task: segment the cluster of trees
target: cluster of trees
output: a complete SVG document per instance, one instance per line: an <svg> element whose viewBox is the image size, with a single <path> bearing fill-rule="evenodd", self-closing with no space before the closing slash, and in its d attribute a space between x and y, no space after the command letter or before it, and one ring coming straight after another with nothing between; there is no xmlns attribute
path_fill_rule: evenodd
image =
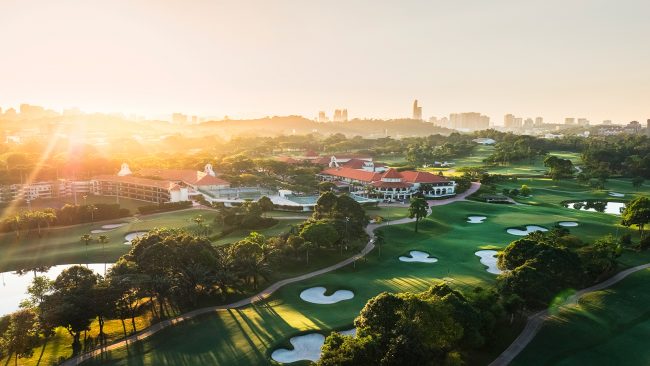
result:
<svg viewBox="0 0 650 366"><path fill-rule="evenodd" d="M554 297L564 290L585 287L611 274L616 268L616 259L622 252L622 243L611 236L607 236L598 240L591 244L584 243L578 238L572 235L565 229L556 228L546 233L536 232L509 244L498 256L498 267L505 272L498 277L497 285L501 294L505 297L517 296L527 308L534 309L545 307Z"/></svg>
<svg viewBox="0 0 650 366"><path fill-rule="evenodd" d="M0 231L5 232L15 232L18 238L23 230L28 234L35 229L40 237L45 229L54 226L63 226L126 217L130 215L130 211L125 208L121 208L119 204L102 204L80 205L72 205L66 204L61 209L26 210L11 216L5 218L0 224Z"/></svg>
<svg viewBox="0 0 650 366"><path fill-rule="evenodd" d="M218 209L218 214L214 217L214 222L222 227L221 236L226 235L236 230L242 229L253 230L266 228L274 225L278 222L275 218L264 217L265 213L273 210L274 206L271 200L268 197L264 196L255 202L252 201L244 202L241 206L227 207L220 203L216 203L212 206Z"/></svg>
<svg viewBox="0 0 650 366"><path fill-rule="evenodd" d="M410 163L417 167L427 164L432 164L436 161L445 161L470 155L473 151L476 144L471 141L473 137L470 135L462 135L458 133L452 133L450 136L444 137L440 135L432 135L427 137L410 139L405 151L406 160Z"/></svg>
<svg viewBox="0 0 650 366"><path fill-rule="evenodd" d="M447 283L438 283L422 293L383 293L368 301L354 322L357 330L356 337L341 335L335 332L328 336L322 349L322 356L317 364L322 366L365 365L462 365L468 351L485 346L491 340L496 324L506 313L503 301L495 291L478 287L467 293L452 289Z"/></svg>
<svg viewBox="0 0 650 366"><path fill-rule="evenodd" d="M547 155L543 161L544 165L549 168L549 176L554 180L558 180L564 178L572 178L574 173L574 167L572 161L568 159L564 159L553 155Z"/></svg>
<svg viewBox="0 0 650 366"><path fill-rule="evenodd" d="M167 202L154 205L147 205L138 207L139 213L144 214L149 214L159 212L165 212L179 210L193 207L192 206L192 201L182 201L178 202Z"/></svg>
<svg viewBox="0 0 650 366"><path fill-rule="evenodd" d="M611 175L621 175L629 177L635 177L643 179L650 179L650 137L639 135L616 135L618 136L597 137L586 139L582 152L582 158L584 165L586 174L598 178L604 169Z"/></svg>
<svg viewBox="0 0 650 366"><path fill-rule="evenodd" d="M493 153L485 159L485 163L492 165L507 165L514 162L527 161L532 162L539 157L544 155L548 152L544 144L539 142L540 139L526 135L520 135L508 134L503 136L503 139L495 145L495 149Z"/></svg>

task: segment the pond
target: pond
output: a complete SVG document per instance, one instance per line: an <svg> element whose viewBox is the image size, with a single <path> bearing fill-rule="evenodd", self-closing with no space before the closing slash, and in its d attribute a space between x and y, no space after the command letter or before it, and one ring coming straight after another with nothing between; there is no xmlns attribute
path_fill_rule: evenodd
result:
<svg viewBox="0 0 650 366"><path fill-rule="evenodd" d="M19 309L19 305L21 301L28 298L27 289L31 284L34 277L34 271L27 271L22 275L15 272L4 272L0 273L0 317ZM46 272L37 272L36 275L40 276L44 276L51 280L53 280L64 270L73 266L72 264L69 265L59 265L50 267ZM86 265L88 268L101 275L105 275L105 270L107 270L114 264L110 263L95 263Z"/></svg>
<svg viewBox="0 0 650 366"><path fill-rule="evenodd" d="M564 204L565 207L585 211L596 212L600 212L617 215L621 215L622 212L625 207L625 202L605 201L580 201L578 202L568 202Z"/></svg>

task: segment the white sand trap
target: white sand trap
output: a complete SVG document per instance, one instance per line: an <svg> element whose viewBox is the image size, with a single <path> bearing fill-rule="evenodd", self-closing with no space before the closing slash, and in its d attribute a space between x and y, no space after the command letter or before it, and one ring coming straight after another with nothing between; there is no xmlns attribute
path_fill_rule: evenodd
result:
<svg viewBox="0 0 650 366"><path fill-rule="evenodd" d="M558 222L558 225L564 227L575 227L579 225L577 222L565 221L561 222Z"/></svg>
<svg viewBox="0 0 650 366"><path fill-rule="evenodd" d="M90 234L96 234L103 233L108 231L110 230L94 229L96 230L91 230Z"/></svg>
<svg viewBox="0 0 650 366"><path fill-rule="evenodd" d="M127 223L117 223L115 224L111 224L103 225L101 228L105 230L110 230L121 227L127 225Z"/></svg>
<svg viewBox="0 0 650 366"><path fill-rule="evenodd" d="M549 230L545 228L540 226L534 225L526 225L526 230L522 230L515 228L513 228L507 229L507 233L512 234L510 235L524 236L537 231L545 232Z"/></svg>
<svg viewBox="0 0 650 366"><path fill-rule="evenodd" d="M624 197L625 195L626 194L615 192L609 192L609 196L616 197Z"/></svg>
<svg viewBox="0 0 650 366"><path fill-rule="evenodd" d="M290 340L291 345L293 346L293 350L281 349L277 349L271 354L271 358L276 361L282 363L290 363L304 360L308 360L314 362L318 361L320 357L322 344L324 344L325 336L319 333L312 333L304 335L293 337Z"/></svg>
<svg viewBox="0 0 650 366"><path fill-rule="evenodd" d="M399 260L405 262L415 262L430 263L434 263L438 261L438 259L434 257L430 257L429 253L413 250L415 251L410 251L410 257L405 256L401 256L400 255Z"/></svg>
<svg viewBox="0 0 650 366"><path fill-rule="evenodd" d="M326 289L325 287L314 287L302 291L300 294L300 298L305 301L312 303L321 304L333 304L342 301L352 299L354 296L354 292L347 290L339 290L335 291L332 295L327 296L325 295Z"/></svg>
<svg viewBox="0 0 650 366"><path fill-rule="evenodd" d="M271 358L277 362L284 363L290 363L305 360L315 362L319 360L321 355L321 349L325 340L325 336L319 333L311 333L300 336L293 337L289 340L294 350L278 349L271 354ZM356 328L338 332L344 335L356 336Z"/></svg>
<svg viewBox="0 0 650 366"><path fill-rule="evenodd" d="M497 260L496 256L498 252L494 250L481 250L474 253L480 258L480 263L488 267L487 272L494 274L500 274L503 272L497 268Z"/></svg>
<svg viewBox="0 0 650 366"><path fill-rule="evenodd" d="M470 216L467 218L467 222L470 223L483 223L483 221L488 217L482 216Z"/></svg>
<svg viewBox="0 0 650 366"><path fill-rule="evenodd" d="M147 231L140 231L136 232L133 232L126 235L125 234L124 240L125 238L125 245L131 245L132 240L134 240L134 239L142 236L148 233Z"/></svg>

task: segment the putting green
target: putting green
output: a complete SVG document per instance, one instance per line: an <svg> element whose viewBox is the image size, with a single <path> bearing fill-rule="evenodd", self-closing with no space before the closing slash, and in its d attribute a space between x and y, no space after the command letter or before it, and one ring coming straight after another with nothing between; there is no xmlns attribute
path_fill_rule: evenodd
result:
<svg viewBox="0 0 650 366"><path fill-rule="evenodd" d="M505 232L506 228L519 225L534 224L551 227L558 221L579 221L581 225L570 230L588 241L616 230L618 217L578 211L559 207L539 207L524 205L499 205L465 201L433 208L432 216L420 223L420 233L414 233L412 224L384 227L386 242L380 249L376 249L354 266L348 266L336 271L282 288L267 300L245 308L220 312L185 322L165 330L135 345L108 353L90 363L117 365L136 364L149 365L166 364L189 365L213 364L232 365L266 364L270 362L269 354L276 348L286 346L290 337L310 331L347 328L368 299L383 291L420 291L426 289L435 279L445 279L457 287L493 284L495 275L488 273L475 252L480 249L502 248L515 238ZM302 301L299 296L302 291L315 286L355 291L353 299L324 307ZM411 250L421 250L440 260L434 265L405 265L396 258ZM507 345L509 339L490 346L476 363L486 363L495 358ZM491 218L480 225L467 223L467 216L478 214Z"/></svg>
<svg viewBox="0 0 650 366"><path fill-rule="evenodd" d="M650 331L650 268L631 275L611 288L586 295L580 301L580 306L562 310L545 323L539 333L517 358L513 361L513 365L650 365L650 348L646 345Z"/></svg>

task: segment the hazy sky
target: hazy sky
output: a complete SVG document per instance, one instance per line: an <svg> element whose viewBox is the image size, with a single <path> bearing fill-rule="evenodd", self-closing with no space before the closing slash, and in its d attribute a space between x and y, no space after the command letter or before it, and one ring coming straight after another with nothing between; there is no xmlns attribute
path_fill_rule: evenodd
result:
<svg viewBox="0 0 650 366"><path fill-rule="evenodd" d="M596 123L608 118L618 122L650 119L650 1L646 0L443 1L267 0L246 1L150 0L0 0L0 106L5 107L25 102L56 108L76 106L88 111L120 111L153 115L179 111L191 114L240 117L299 114L312 118L319 111L347 107L351 117L409 117L413 99L419 98L425 117L447 115L451 112L478 111L489 115L492 121L501 125L505 112L527 117L544 116L547 121L556 121L568 116L589 118Z"/></svg>

